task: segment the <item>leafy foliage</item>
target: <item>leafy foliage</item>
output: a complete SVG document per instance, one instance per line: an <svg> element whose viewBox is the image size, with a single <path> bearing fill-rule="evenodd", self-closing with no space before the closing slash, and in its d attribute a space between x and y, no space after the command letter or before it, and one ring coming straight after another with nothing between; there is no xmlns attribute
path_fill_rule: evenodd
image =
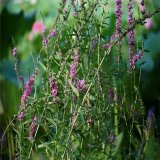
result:
<svg viewBox="0 0 160 160"><path fill-rule="evenodd" d="M109 4L101 0L89 1L84 0L75 2L71 0L70 4L61 1L57 16L54 23L49 30L47 29L42 32L42 37L37 36L31 45L41 44L40 48L34 46L31 53L28 46L23 47L17 52L18 56L13 56L17 63L19 56L19 51L21 52L27 48L30 53L25 57L29 57L26 63L21 63L17 66L15 65L17 75L29 75L26 79L34 73L34 86L30 86L29 81L21 84L22 88L22 93L27 95L27 103L21 101L19 111L11 123L13 126L15 148L14 146L15 157L19 159L80 159L84 160L105 159L140 159L153 159L158 157L159 142L155 143L158 138L154 136L154 128L145 117L145 111L139 88L140 82L141 71L131 69L126 61L126 47L123 48L123 44L128 39L123 40L116 37L107 49L106 43L115 32L115 16L108 13L107 8ZM142 45L140 49L144 52L150 49ZM55 34L52 38L50 33L54 28ZM21 118L18 118L22 111L25 116ZM47 27L46 26L44 17L43 27ZM71 70L72 63L75 67ZM33 61L31 66L29 61ZM28 64L30 66L22 68ZM73 76L71 76L71 72L74 72ZM18 47L20 49L21 42ZM79 83L83 80L83 84ZM29 88L29 92L25 91ZM32 89L32 94L29 93Z"/></svg>

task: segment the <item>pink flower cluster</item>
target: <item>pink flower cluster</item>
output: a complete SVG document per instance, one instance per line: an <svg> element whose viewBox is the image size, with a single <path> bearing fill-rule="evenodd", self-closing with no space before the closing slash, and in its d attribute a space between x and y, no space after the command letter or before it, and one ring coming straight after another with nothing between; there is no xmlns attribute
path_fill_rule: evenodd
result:
<svg viewBox="0 0 160 160"><path fill-rule="evenodd" d="M147 19L146 18L145 25L146 30L147 29L151 29L153 27L153 23L151 18Z"/></svg>
<svg viewBox="0 0 160 160"><path fill-rule="evenodd" d="M30 33L28 38L30 39L28 40L32 40L33 36L33 35L40 34L40 32L43 36L42 43L44 47L47 46L48 42L49 44L49 39L55 36L56 35L56 31L53 29L52 28L48 35L46 35L46 31L47 32L45 24L40 21L37 21L33 24L31 33Z"/></svg>
<svg viewBox="0 0 160 160"><path fill-rule="evenodd" d="M52 96L56 97L58 92L58 87L54 80L50 77L49 79L50 87L51 92Z"/></svg>
<svg viewBox="0 0 160 160"><path fill-rule="evenodd" d="M32 32L38 34L39 33L43 33L44 26L42 22L38 21L37 21L33 24L32 28Z"/></svg>
<svg viewBox="0 0 160 160"><path fill-rule="evenodd" d="M135 63L142 58L143 54L142 56L142 51L139 51L136 55L132 56L132 58L130 60L130 65L133 70L135 67Z"/></svg>
<svg viewBox="0 0 160 160"><path fill-rule="evenodd" d="M76 73L76 67L78 64L79 60L79 56L78 49L76 49L75 52L74 56L74 60L73 64L70 65L70 77L73 78L75 77Z"/></svg>
<svg viewBox="0 0 160 160"><path fill-rule="evenodd" d="M85 84L85 80L78 80L76 83L76 87L78 90L82 90Z"/></svg>
<svg viewBox="0 0 160 160"><path fill-rule="evenodd" d="M30 125L29 130L29 137L28 138L30 139L34 137L35 135L36 130L37 126L36 121L37 121L37 117L35 116L34 116Z"/></svg>
<svg viewBox="0 0 160 160"><path fill-rule="evenodd" d="M30 93L31 94L35 79L35 78L34 74L32 74L29 79L25 86L24 92L23 93L21 97L21 103L24 104L26 103L26 100L29 95L30 97Z"/></svg>

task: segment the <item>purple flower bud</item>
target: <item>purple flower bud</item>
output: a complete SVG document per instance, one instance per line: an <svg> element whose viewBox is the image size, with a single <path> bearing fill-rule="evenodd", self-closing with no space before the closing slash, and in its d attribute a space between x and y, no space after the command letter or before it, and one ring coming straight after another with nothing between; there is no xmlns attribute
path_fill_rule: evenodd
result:
<svg viewBox="0 0 160 160"><path fill-rule="evenodd" d="M24 119L25 115L23 111L21 111L17 117L18 120L21 121Z"/></svg>
<svg viewBox="0 0 160 160"><path fill-rule="evenodd" d="M47 46L48 42L49 42L48 38L43 37L43 41L42 39L43 46Z"/></svg>
<svg viewBox="0 0 160 160"><path fill-rule="evenodd" d="M115 35L113 34L110 38L110 42L112 43L115 39Z"/></svg>
<svg viewBox="0 0 160 160"><path fill-rule="evenodd" d="M116 139L114 134L112 132L109 137L110 142L113 143L114 143Z"/></svg>
<svg viewBox="0 0 160 160"><path fill-rule="evenodd" d="M49 34L48 37L50 38L55 36L56 32L54 29L52 29Z"/></svg>
<svg viewBox="0 0 160 160"><path fill-rule="evenodd" d="M34 116L31 123L29 127L29 137L28 138L30 139L34 137L35 135L36 130L37 126L36 121L37 121L37 117L35 116Z"/></svg>
<svg viewBox="0 0 160 160"><path fill-rule="evenodd" d="M58 87L54 80L53 81L51 77L49 78L50 88L52 96L56 97L58 92Z"/></svg>
<svg viewBox="0 0 160 160"><path fill-rule="evenodd" d="M110 49L108 48L112 45L109 43L108 43L103 46L107 49Z"/></svg>
<svg viewBox="0 0 160 160"><path fill-rule="evenodd" d="M15 46L12 51L12 55L15 57L17 54L17 48Z"/></svg>
<svg viewBox="0 0 160 160"><path fill-rule="evenodd" d="M73 78L75 77L76 73L76 67L78 64L79 60L79 56L78 49L76 49L75 52L74 57L74 61L70 66L70 77Z"/></svg>
<svg viewBox="0 0 160 160"><path fill-rule="evenodd" d="M70 70L70 77L73 78L75 77L76 73L76 67L74 63L72 65L71 63Z"/></svg>
<svg viewBox="0 0 160 160"><path fill-rule="evenodd" d="M78 90L82 90L85 84L85 80L78 80L76 83L76 87Z"/></svg>
<svg viewBox="0 0 160 160"><path fill-rule="evenodd" d="M114 92L112 88L110 88L109 91L109 99L112 100L114 99Z"/></svg>

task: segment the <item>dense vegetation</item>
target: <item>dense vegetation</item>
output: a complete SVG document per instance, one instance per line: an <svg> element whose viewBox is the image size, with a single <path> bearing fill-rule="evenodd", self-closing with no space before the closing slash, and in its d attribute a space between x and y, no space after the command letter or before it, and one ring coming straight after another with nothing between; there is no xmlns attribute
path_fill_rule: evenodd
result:
<svg viewBox="0 0 160 160"><path fill-rule="evenodd" d="M25 35L17 39L17 34L9 38L10 47L5 39L3 43L2 51L11 53L8 61L2 55L2 84L4 84L3 91L7 86L9 94L15 95L11 101L7 102L6 92L2 93L2 102L8 107L16 106L10 113L3 115L1 122L3 126L1 137L1 144L2 158L7 159L52 159L100 160L107 159L146 159L150 160L159 158L160 142L159 134L160 132L158 103L160 97L158 80L160 79L158 75L152 92L153 98L149 99L146 93L149 83L146 79L147 75L151 70L156 72L156 67L152 64L160 63L157 60L160 50L153 51L155 47L160 35L158 20L160 9L157 1L154 2L155 6L147 7L151 4L147 1L136 1L128 0L124 2L121 0L110 1L98 0L61 0L53 23L53 17L52 10L41 12L32 26L32 31L28 31L34 21L35 15L28 18L28 22L22 21L22 18L18 18L26 28L27 34L23 29L18 32ZM3 22L8 13L6 9L10 5L6 5L1 14ZM154 62L148 55L156 51ZM24 14L27 7L23 6ZM3 82L9 79L11 83ZM11 86L12 83L16 84L16 87ZM21 17L22 12L16 15ZM3 23L1 29L7 24ZM12 26L6 26L8 30ZM2 37L6 34L2 31ZM5 151L5 145L9 147Z"/></svg>

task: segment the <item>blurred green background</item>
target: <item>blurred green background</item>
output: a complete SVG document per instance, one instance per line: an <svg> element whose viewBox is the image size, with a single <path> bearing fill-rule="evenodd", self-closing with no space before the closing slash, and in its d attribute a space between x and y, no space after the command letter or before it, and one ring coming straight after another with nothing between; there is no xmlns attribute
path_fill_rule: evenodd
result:
<svg viewBox="0 0 160 160"><path fill-rule="evenodd" d="M14 69L14 60L11 53L14 46L16 46L18 51L18 57L20 60L18 65L22 74L27 80L29 72L33 70L33 62L31 54L35 56L37 55L41 47L41 30L37 30L33 28L34 23L38 22L38 23L42 24L44 19L45 25L49 27L53 22L58 8L59 2L54 0L46 0L48 1L40 0L7 0L5 1L1 1L0 10L1 21L0 26L1 30L0 31L0 51L1 55L0 60L0 82L1 86L0 109L0 123L3 123L7 117L12 115L16 112L18 104L20 103L20 87Z"/></svg>
<svg viewBox="0 0 160 160"><path fill-rule="evenodd" d="M8 123L16 112L20 103L20 99L21 93L20 86L17 80L16 74L14 68L14 60L11 54L12 48L16 45L18 52L18 57L20 60L18 65L24 78L27 79L34 66L33 65L32 54L35 58L37 56L40 50L42 37L41 36L41 30L37 30L33 27L36 22L43 23L43 19L47 28L50 28L54 21L54 18L57 12L59 5L59 0L1 0L0 3L0 71L0 137L1 137ZM138 26L135 32L135 36L136 50L144 44L145 53L142 61L137 64L137 70L142 70L141 77L141 86L140 86L144 103L147 109L154 105L157 109L157 115L160 121L159 112L160 114L160 16L159 14L147 21L146 26ZM103 30L102 35L108 40L113 33L115 28L115 16L113 8L115 8L115 3L113 0L109 0L109 4L107 8L110 16L109 23L110 25ZM160 0L145 0L145 6L147 11L153 11L160 6ZM134 15L136 18L140 17L140 9L138 4L138 0L134 0ZM125 44L122 48L122 52L125 53L124 59L125 59L127 64L127 57L128 51L127 40L125 40ZM123 14L123 25L126 26L127 24L126 14ZM123 12L126 13L127 8L125 7L127 2L126 0L123 7Z"/></svg>

